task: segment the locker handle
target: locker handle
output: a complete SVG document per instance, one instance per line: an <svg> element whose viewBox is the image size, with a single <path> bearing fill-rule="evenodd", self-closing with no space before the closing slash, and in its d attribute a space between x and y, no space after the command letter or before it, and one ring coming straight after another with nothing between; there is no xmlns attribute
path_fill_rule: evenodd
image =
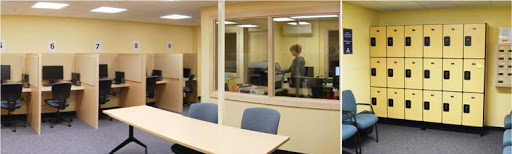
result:
<svg viewBox="0 0 512 154"><path fill-rule="evenodd" d="M407 37L405 38L406 46L411 46L411 37Z"/></svg>
<svg viewBox="0 0 512 154"><path fill-rule="evenodd" d="M464 74L464 80L470 80L471 76L471 72L469 71L465 71Z"/></svg>
<svg viewBox="0 0 512 154"><path fill-rule="evenodd" d="M444 73L444 79L450 79L450 71L445 70Z"/></svg>
<svg viewBox="0 0 512 154"><path fill-rule="evenodd" d="M464 113L469 113L470 111L470 105L468 104L464 104Z"/></svg>
<svg viewBox="0 0 512 154"><path fill-rule="evenodd" d="M377 99L376 98L372 98L372 105L377 105Z"/></svg>
<svg viewBox="0 0 512 154"><path fill-rule="evenodd" d="M393 77L393 69L388 69L388 77Z"/></svg>
<svg viewBox="0 0 512 154"><path fill-rule="evenodd" d="M394 103L393 105L393 99L388 99L388 105L389 107L393 107Z"/></svg>
<svg viewBox="0 0 512 154"><path fill-rule="evenodd" d="M376 76L377 73L376 68L371 68L371 74L372 76Z"/></svg>
<svg viewBox="0 0 512 154"><path fill-rule="evenodd" d="M471 36L465 36L465 46L471 46Z"/></svg>
<svg viewBox="0 0 512 154"><path fill-rule="evenodd" d="M424 70L424 78L429 79L430 77L430 70Z"/></svg>
<svg viewBox="0 0 512 154"><path fill-rule="evenodd" d="M411 100L407 100L405 101L406 103L406 108L411 108Z"/></svg>
<svg viewBox="0 0 512 154"><path fill-rule="evenodd" d="M393 46L393 37L388 37L388 46Z"/></svg>
<svg viewBox="0 0 512 154"><path fill-rule="evenodd" d="M376 39L377 38L373 37L371 39L371 46L376 46Z"/></svg>
<svg viewBox="0 0 512 154"><path fill-rule="evenodd" d="M429 110L430 109L430 105L429 107L430 103L431 102L425 101L424 104L424 110Z"/></svg>
<svg viewBox="0 0 512 154"><path fill-rule="evenodd" d="M406 69L405 73L407 78L411 78L411 70L410 69Z"/></svg>
<svg viewBox="0 0 512 154"><path fill-rule="evenodd" d="M444 39L444 46L450 46L450 37L449 36L445 36Z"/></svg>
<svg viewBox="0 0 512 154"><path fill-rule="evenodd" d="M426 36L428 37L424 37L424 46L430 46L430 37Z"/></svg>
<svg viewBox="0 0 512 154"><path fill-rule="evenodd" d="M449 104L447 103L443 103L443 111L448 112L449 112Z"/></svg>

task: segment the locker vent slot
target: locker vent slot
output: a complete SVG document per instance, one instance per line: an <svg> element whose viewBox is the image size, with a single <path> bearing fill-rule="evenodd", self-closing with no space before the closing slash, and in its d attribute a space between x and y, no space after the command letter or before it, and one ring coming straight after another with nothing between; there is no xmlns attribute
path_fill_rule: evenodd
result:
<svg viewBox="0 0 512 154"><path fill-rule="evenodd" d="M504 52L504 50L499 50L499 52Z"/></svg>
<svg viewBox="0 0 512 154"><path fill-rule="evenodd" d="M406 100L406 108L411 108L411 100Z"/></svg>
<svg viewBox="0 0 512 154"><path fill-rule="evenodd" d="M376 46L376 39L377 38L373 37L371 39L371 46Z"/></svg>
<svg viewBox="0 0 512 154"><path fill-rule="evenodd" d="M499 60L504 60L504 57L499 57ZM510 58L509 57L509 59L510 59Z"/></svg>
<svg viewBox="0 0 512 154"><path fill-rule="evenodd" d="M444 46L450 46L450 38L451 37L448 36L444 37Z"/></svg>
<svg viewBox="0 0 512 154"><path fill-rule="evenodd" d="M377 105L377 98L372 98L372 105Z"/></svg>
<svg viewBox="0 0 512 154"><path fill-rule="evenodd" d="M471 36L465 36L465 46L471 46Z"/></svg>
<svg viewBox="0 0 512 154"><path fill-rule="evenodd" d="M445 70L444 73L444 79L450 79L450 71Z"/></svg>
<svg viewBox="0 0 512 154"><path fill-rule="evenodd" d="M499 82L498 80L498 83L502 83L504 82L500 80Z"/></svg>
<svg viewBox="0 0 512 154"><path fill-rule="evenodd" d="M393 107L393 99L388 99L388 105L389 107Z"/></svg>
<svg viewBox="0 0 512 154"><path fill-rule="evenodd" d="M466 80L470 80L471 78L471 72L469 71L465 71L464 74L464 79Z"/></svg>
<svg viewBox="0 0 512 154"><path fill-rule="evenodd" d="M388 46L393 46L393 37L388 37Z"/></svg>
<svg viewBox="0 0 512 154"><path fill-rule="evenodd" d="M447 103L443 103L443 111L448 112L449 110L449 104Z"/></svg>
<svg viewBox="0 0 512 154"><path fill-rule="evenodd" d="M411 46L411 37L406 37L405 42L406 40L406 46Z"/></svg>
<svg viewBox="0 0 512 154"><path fill-rule="evenodd" d="M429 104L430 106L430 102L426 101L425 103L424 101L424 110L429 110L430 108Z"/></svg>
<svg viewBox="0 0 512 154"><path fill-rule="evenodd" d="M430 46L430 37L424 37L424 46Z"/></svg>
<svg viewBox="0 0 512 154"><path fill-rule="evenodd" d="M498 73L498 75L502 76L504 74L502 73Z"/></svg>
<svg viewBox="0 0 512 154"><path fill-rule="evenodd" d="M406 72L405 73L407 78L411 78L411 70L410 69L406 69Z"/></svg>
<svg viewBox="0 0 512 154"><path fill-rule="evenodd" d="M504 66L503 65L499 65L499 68L503 68Z"/></svg>
<svg viewBox="0 0 512 154"><path fill-rule="evenodd" d="M512 76L512 73L508 73L508 76Z"/></svg>
<svg viewBox="0 0 512 154"><path fill-rule="evenodd" d="M425 70L424 73L424 78L429 79L430 77L430 70Z"/></svg>
<svg viewBox="0 0 512 154"><path fill-rule="evenodd" d="M393 77L393 69L388 69L388 77Z"/></svg>
<svg viewBox="0 0 512 154"><path fill-rule="evenodd" d="M464 104L464 111L462 112L467 113L471 112L470 111L470 105L468 104Z"/></svg>
<svg viewBox="0 0 512 154"><path fill-rule="evenodd" d="M377 72L376 73L376 68L371 68L371 74L372 76L376 76Z"/></svg>

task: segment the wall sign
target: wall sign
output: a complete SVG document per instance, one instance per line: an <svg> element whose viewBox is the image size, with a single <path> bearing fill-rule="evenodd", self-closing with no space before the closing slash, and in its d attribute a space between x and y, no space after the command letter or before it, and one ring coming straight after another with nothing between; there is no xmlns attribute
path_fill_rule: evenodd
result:
<svg viewBox="0 0 512 154"><path fill-rule="evenodd" d="M52 40L48 41L48 52L56 52L57 50L57 45L56 41Z"/></svg>
<svg viewBox="0 0 512 154"><path fill-rule="evenodd" d="M5 41L6 40L0 40L0 52L3 52L4 51Z"/></svg>
<svg viewBox="0 0 512 154"><path fill-rule="evenodd" d="M134 41L133 44L133 51L139 51L140 49L140 41Z"/></svg>
<svg viewBox="0 0 512 154"><path fill-rule="evenodd" d="M168 42L167 45L167 49L168 51L172 51L173 44L171 43L173 42Z"/></svg>
<svg viewBox="0 0 512 154"><path fill-rule="evenodd" d="M343 53L346 54L353 54L353 50L352 37L353 36L352 33L352 29L343 29Z"/></svg>
<svg viewBox="0 0 512 154"><path fill-rule="evenodd" d="M94 47L93 47L95 52L101 52L102 50L102 45L101 41L97 41L95 42L94 43Z"/></svg>

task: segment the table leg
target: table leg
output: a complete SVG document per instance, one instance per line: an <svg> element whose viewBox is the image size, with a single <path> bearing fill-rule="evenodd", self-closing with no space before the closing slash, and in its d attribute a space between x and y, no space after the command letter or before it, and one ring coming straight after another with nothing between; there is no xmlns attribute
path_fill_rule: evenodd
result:
<svg viewBox="0 0 512 154"><path fill-rule="evenodd" d="M145 145L134 137L133 134L133 126L129 125L129 137L109 153L109 154L113 154L114 153L126 145L131 142L134 142L140 145L145 148L145 153L147 154L147 146Z"/></svg>

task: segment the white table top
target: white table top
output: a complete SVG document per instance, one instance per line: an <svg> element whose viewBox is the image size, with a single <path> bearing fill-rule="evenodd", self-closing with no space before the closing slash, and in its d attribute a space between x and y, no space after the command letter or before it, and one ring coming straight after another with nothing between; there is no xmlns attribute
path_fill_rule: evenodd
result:
<svg viewBox="0 0 512 154"><path fill-rule="evenodd" d="M118 88L129 87L130 85L125 83L123 84L112 84L111 88Z"/></svg>
<svg viewBox="0 0 512 154"><path fill-rule="evenodd" d="M85 88L81 86L78 86L72 85L71 89L72 91L77 90L84 90ZM42 92L49 91L51 91L52 87L50 86L42 86L41 89Z"/></svg>
<svg viewBox="0 0 512 154"><path fill-rule="evenodd" d="M24 88L23 87L22 92L28 92L26 93L31 92L31 88Z"/></svg>
<svg viewBox="0 0 512 154"><path fill-rule="evenodd" d="M168 82L166 81L162 81L164 80L160 81L157 81L156 84L166 84Z"/></svg>
<svg viewBox="0 0 512 154"><path fill-rule="evenodd" d="M269 153L275 150L289 140L289 137L258 132L207 122L191 118L175 113L147 106L146 105L132 107L106 110L102 111L111 117L137 128L175 143L206 153L233 154L256 154Z"/></svg>

